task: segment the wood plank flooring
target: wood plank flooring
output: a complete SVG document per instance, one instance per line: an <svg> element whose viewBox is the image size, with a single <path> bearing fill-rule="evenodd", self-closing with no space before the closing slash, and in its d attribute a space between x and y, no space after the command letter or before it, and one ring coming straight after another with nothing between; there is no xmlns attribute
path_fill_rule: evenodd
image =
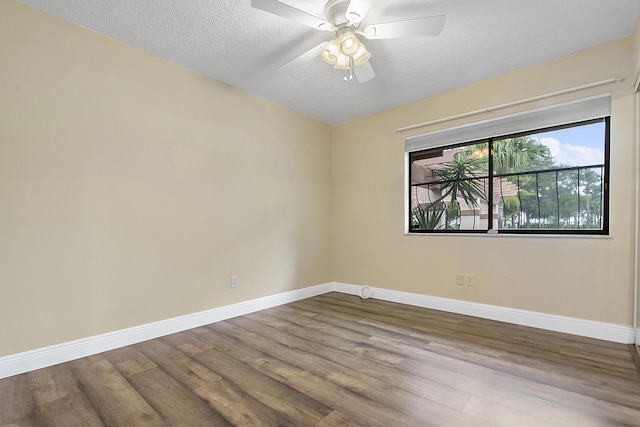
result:
<svg viewBox="0 0 640 427"><path fill-rule="evenodd" d="M0 385L0 426L334 426L557 426L640 426L640 379L628 346L381 301L331 293L1 380Z"/></svg>

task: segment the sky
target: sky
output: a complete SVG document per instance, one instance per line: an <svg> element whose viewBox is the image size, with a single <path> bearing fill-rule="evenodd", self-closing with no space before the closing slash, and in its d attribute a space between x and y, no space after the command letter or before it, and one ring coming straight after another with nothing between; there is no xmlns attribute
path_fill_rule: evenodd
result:
<svg viewBox="0 0 640 427"><path fill-rule="evenodd" d="M589 125L565 129L533 135L538 140L549 148L551 153L557 164L576 166L581 166L599 164L604 164L604 131L605 127L604 123L596 123Z"/></svg>

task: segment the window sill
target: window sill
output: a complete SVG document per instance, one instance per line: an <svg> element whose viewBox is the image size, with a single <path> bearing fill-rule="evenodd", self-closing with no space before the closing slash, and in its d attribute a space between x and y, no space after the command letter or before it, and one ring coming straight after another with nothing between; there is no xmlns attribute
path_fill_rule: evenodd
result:
<svg viewBox="0 0 640 427"><path fill-rule="evenodd" d="M612 239L612 235L596 235L574 234L521 234L499 233L423 233L405 232L404 236L429 236L466 237L503 238L534 238L538 239L542 238L555 239L598 239L607 240Z"/></svg>

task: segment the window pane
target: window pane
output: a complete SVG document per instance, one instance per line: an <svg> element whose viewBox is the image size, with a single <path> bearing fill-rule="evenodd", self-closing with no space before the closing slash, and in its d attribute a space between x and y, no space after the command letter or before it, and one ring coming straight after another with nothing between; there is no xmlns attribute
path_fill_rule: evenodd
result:
<svg viewBox="0 0 640 427"><path fill-rule="evenodd" d="M595 123L533 134L493 140L493 169L496 174L505 174L552 169L562 167L604 165L604 143L605 123L602 121Z"/></svg>
<svg viewBox="0 0 640 427"><path fill-rule="evenodd" d="M410 162L411 172L410 215L410 227L412 231L465 230L488 230L488 142L474 144L443 149L433 149L411 154Z"/></svg>
<svg viewBox="0 0 640 427"><path fill-rule="evenodd" d="M594 123L511 138L500 139L493 142L494 161L494 173L500 178L494 178L494 197L499 218L497 228L502 230L531 229L562 230L577 230L582 229L603 230L605 146L605 122Z"/></svg>
<svg viewBox="0 0 640 427"><path fill-rule="evenodd" d="M537 134L532 137L548 148L551 155L551 161L552 167L561 167L582 166L603 165L605 162L604 145L605 135L605 124L603 120L599 122L585 125L566 128Z"/></svg>

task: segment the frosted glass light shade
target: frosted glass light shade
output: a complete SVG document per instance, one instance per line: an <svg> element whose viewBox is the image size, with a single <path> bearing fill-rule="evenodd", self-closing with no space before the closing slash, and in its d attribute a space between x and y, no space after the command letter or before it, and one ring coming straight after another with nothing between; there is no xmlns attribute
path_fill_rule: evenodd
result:
<svg viewBox="0 0 640 427"><path fill-rule="evenodd" d="M327 44L321 53L321 56L324 61L330 65L335 65L337 61L338 56L342 55L340 48L340 44L337 39L333 39Z"/></svg>
<svg viewBox="0 0 640 427"><path fill-rule="evenodd" d="M337 56L337 60L334 66L334 68L343 70L347 70L350 69L350 57L341 54Z"/></svg>
<svg viewBox="0 0 640 427"><path fill-rule="evenodd" d="M361 44L360 43L353 32L349 31L344 31L340 36L340 48L343 54L349 56L353 56L358 50Z"/></svg>
<svg viewBox="0 0 640 427"><path fill-rule="evenodd" d="M353 56L355 66L359 66L365 63L371 56L371 55L367 50L364 44L360 43L359 48Z"/></svg>

